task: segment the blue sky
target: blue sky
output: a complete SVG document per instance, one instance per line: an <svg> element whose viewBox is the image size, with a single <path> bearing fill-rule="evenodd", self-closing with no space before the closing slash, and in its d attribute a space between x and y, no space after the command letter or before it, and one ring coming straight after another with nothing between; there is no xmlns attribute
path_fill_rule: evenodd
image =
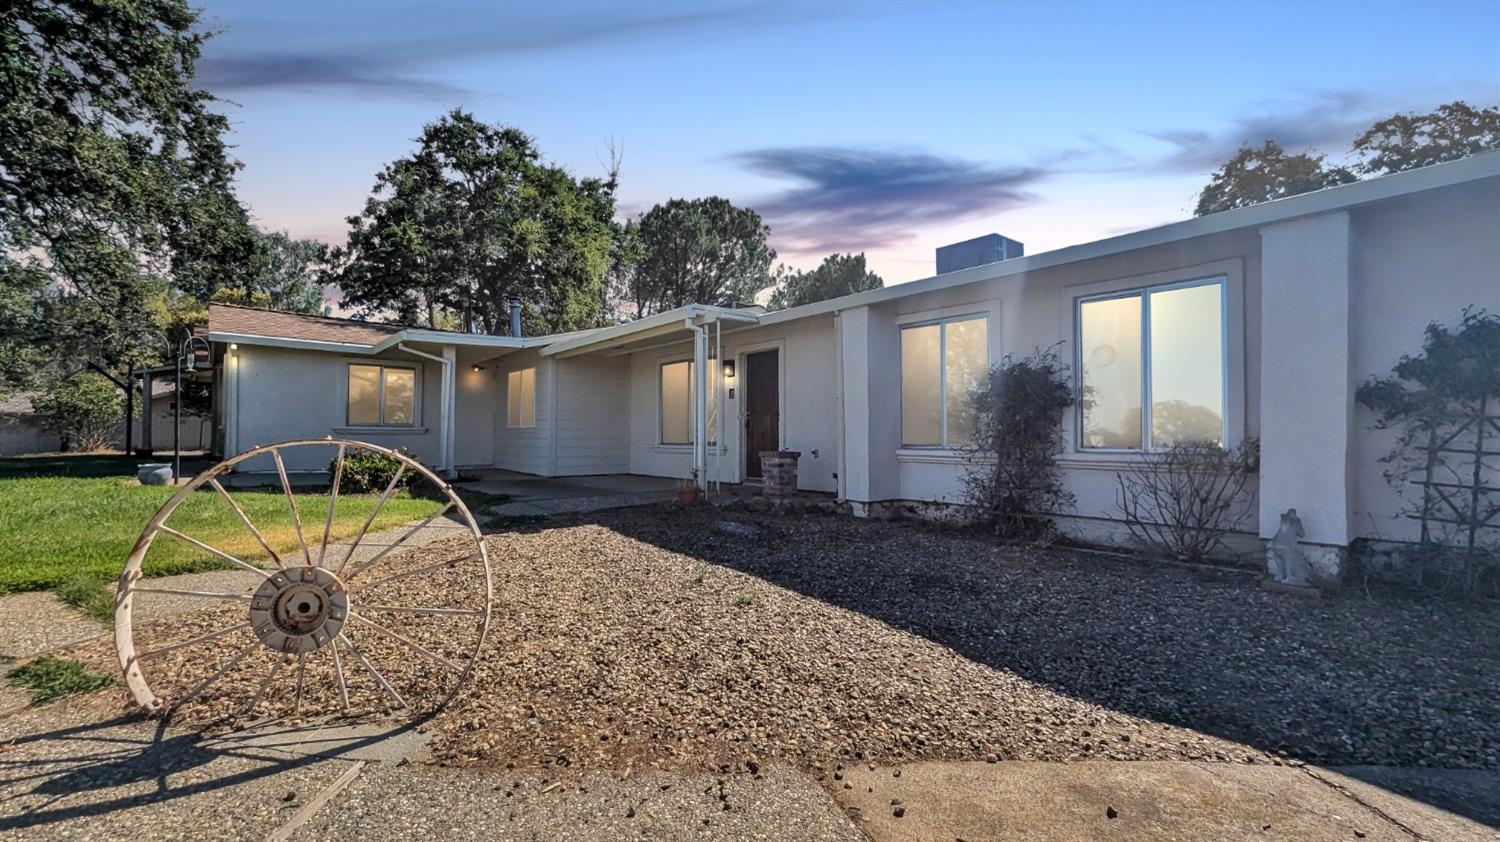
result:
<svg viewBox="0 0 1500 842"><path fill-rule="evenodd" d="M339 244L383 164L408 152L421 126L456 105L531 133L549 159L584 175L602 173L612 143L623 152L621 212L632 216L667 198L721 195L763 213L783 262L806 269L831 251L865 251L889 284L932 274L934 247L992 231L1021 240L1032 253L1186 218L1207 174L1241 142L1274 137L1290 148L1314 147L1340 159L1357 131L1377 117L1458 99L1500 103L1500 2L1318 3L721 3L253 2L209 0L203 20L224 31L206 45L199 84L229 100L243 197L262 226Z"/></svg>

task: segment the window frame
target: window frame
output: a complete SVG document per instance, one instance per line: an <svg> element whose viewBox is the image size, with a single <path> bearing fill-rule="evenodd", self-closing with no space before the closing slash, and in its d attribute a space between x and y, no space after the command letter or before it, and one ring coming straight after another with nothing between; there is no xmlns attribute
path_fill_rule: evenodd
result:
<svg viewBox="0 0 1500 842"><path fill-rule="evenodd" d="M345 389L345 426L349 428L369 429L380 428L403 429L414 429L418 427L420 418L421 367L416 364L383 361L375 362L350 360L346 364ZM375 423L354 423L351 418L352 398L349 386L352 369L356 366L375 368L379 371L378 381L377 404L379 412L379 421ZM398 369L412 372L412 394L411 421L407 423L389 423L385 422L386 408L386 369Z"/></svg>
<svg viewBox="0 0 1500 842"><path fill-rule="evenodd" d="M507 429L536 429L537 387L537 366L532 366L506 371L506 404L505 425ZM521 391L524 395L524 386L525 374L528 371L532 372L532 389L531 424L520 423L524 420L524 407L517 409L517 423L512 424L510 420L511 401L510 390L510 376L515 375L520 375L522 383Z"/></svg>
<svg viewBox="0 0 1500 842"><path fill-rule="evenodd" d="M903 450L952 451L959 449L948 441L947 346L947 324L982 319L985 323L985 369L987 373L993 362L993 311L986 309L920 319L898 324L897 342L898 412L898 447ZM910 444L905 441L904 417L905 401L905 383L901 380L903 366L904 330L939 325L938 361L939 365L939 442L935 444Z"/></svg>
<svg viewBox="0 0 1500 842"><path fill-rule="evenodd" d="M1231 445L1231 345L1229 313L1229 276L1224 273L1178 281L1141 285L1100 293L1074 297L1072 334L1073 350L1073 369L1076 374L1074 392L1075 399L1073 452L1079 454L1142 454L1156 452L1152 436L1152 375L1150 297L1152 293L1214 285L1219 286L1221 378L1221 439L1225 447ZM1084 385L1082 319L1083 306L1087 303L1128 298L1140 297L1141 337L1141 446L1132 448L1091 447L1084 443L1085 430L1083 397Z"/></svg>
<svg viewBox="0 0 1500 842"><path fill-rule="evenodd" d="M659 360L656 366L657 376L655 380L657 403L656 445L664 447L691 447L696 426L694 415L696 403L694 393L695 380L692 357L676 357ZM685 364L688 370L687 399L687 437L685 441L667 441L665 435L665 398L663 384L663 371L668 366Z"/></svg>

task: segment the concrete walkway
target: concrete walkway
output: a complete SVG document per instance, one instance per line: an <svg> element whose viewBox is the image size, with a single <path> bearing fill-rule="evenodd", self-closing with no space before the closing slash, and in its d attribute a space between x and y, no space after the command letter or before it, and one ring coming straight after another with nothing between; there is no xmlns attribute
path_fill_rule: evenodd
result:
<svg viewBox="0 0 1500 842"><path fill-rule="evenodd" d="M996 763L919 763L893 767L860 767L842 771L835 797L875 840L1008 840L1063 839L1138 840L1259 839L1300 840L1500 840L1500 773L1468 770L1428 770L1363 767L1340 769L1223 763L1106 761L1075 763L1012 762Z"/></svg>
<svg viewBox="0 0 1500 842"><path fill-rule="evenodd" d="M541 477L509 471L478 471L478 479L458 483L458 487L488 494L503 494L511 498L508 502L486 509L487 513L502 516L545 516L563 513L592 511L670 501L675 498L678 481L674 479L621 474L556 478Z"/></svg>

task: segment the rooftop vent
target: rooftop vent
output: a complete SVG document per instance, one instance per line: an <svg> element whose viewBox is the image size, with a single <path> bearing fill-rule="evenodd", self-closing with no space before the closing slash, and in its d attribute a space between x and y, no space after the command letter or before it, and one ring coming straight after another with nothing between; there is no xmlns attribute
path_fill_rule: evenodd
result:
<svg viewBox="0 0 1500 842"><path fill-rule="evenodd" d="M939 275L1022 256L1024 255L1024 245L1020 242L993 233L972 239L936 248L936 271Z"/></svg>

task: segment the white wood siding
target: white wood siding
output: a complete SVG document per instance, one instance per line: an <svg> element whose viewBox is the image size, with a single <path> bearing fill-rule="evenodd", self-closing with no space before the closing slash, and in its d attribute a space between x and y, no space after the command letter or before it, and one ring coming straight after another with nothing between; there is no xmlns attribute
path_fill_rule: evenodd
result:
<svg viewBox="0 0 1500 842"><path fill-rule="evenodd" d="M630 469L629 440L630 365L626 357L586 357L553 361L556 422L554 443L555 453L554 474L559 475L582 475L626 472Z"/></svg>

